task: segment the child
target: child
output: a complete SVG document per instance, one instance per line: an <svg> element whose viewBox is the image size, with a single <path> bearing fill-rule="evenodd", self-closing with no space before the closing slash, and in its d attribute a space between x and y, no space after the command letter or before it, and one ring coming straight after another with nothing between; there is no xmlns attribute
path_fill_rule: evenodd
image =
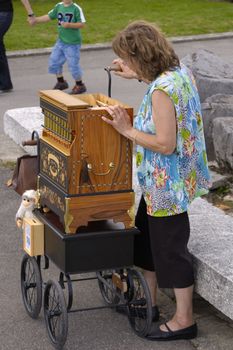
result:
<svg viewBox="0 0 233 350"><path fill-rule="evenodd" d="M35 17L34 23L30 24L42 23L57 19L58 21L58 39L53 49L49 59L49 73L57 75L57 82L53 89L64 90L68 88L68 84L66 80L64 80L62 72L65 61L67 61L68 67L75 81L75 84L72 90L71 94L80 94L86 92L86 87L82 80L82 71L79 64L81 43L81 36L80 29L84 27L85 23L85 18L82 9L76 4L71 1L73 0L64 0L61 2L56 4L54 8L46 15L38 17Z"/></svg>

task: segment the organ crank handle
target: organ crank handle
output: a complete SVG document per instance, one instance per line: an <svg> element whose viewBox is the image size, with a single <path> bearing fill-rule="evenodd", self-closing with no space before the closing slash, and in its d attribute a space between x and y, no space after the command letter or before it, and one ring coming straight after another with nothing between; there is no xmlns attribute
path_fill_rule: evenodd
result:
<svg viewBox="0 0 233 350"><path fill-rule="evenodd" d="M120 65L116 64L113 66L109 66L106 68L110 71L122 71Z"/></svg>
<svg viewBox="0 0 233 350"><path fill-rule="evenodd" d="M88 171L93 173L94 175L99 176L103 176L107 175L112 171L115 166L116 165L112 162L110 162L109 165L109 169L105 172L101 173L97 173L93 170L92 165L91 163L88 163L87 166Z"/></svg>
<svg viewBox="0 0 233 350"><path fill-rule="evenodd" d="M111 97L111 71L119 71L121 70L120 66L116 64L117 65L105 67L104 70L107 72L108 76L108 97Z"/></svg>

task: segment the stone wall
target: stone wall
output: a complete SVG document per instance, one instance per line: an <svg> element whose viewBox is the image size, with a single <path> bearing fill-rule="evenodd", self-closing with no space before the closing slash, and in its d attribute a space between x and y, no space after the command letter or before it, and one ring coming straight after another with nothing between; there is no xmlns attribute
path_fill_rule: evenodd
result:
<svg viewBox="0 0 233 350"><path fill-rule="evenodd" d="M221 168L224 168L230 172L232 171L233 167L233 118L231 117L225 117L221 118L217 118L213 120L213 142L215 151L216 159L218 163Z"/></svg>
<svg viewBox="0 0 233 350"><path fill-rule="evenodd" d="M225 62L220 58L211 52L210 51L201 49L196 52L186 56L181 60L185 65L191 69L195 77L200 97L202 103L209 97L220 93L223 94L233 94L233 66Z"/></svg>
<svg viewBox="0 0 233 350"><path fill-rule="evenodd" d="M208 158L210 160L220 160L219 156L223 155L223 154L219 147L222 148L220 142L214 142L214 140L221 138L223 142L226 136L224 133L224 129L220 129L222 130L220 135L217 134L221 130L219 129L214 128L214 122L216 118L226 118L225 123L229 122L229 123L233 121L233 95L217 94L207 98L203 104L202 102L202 109L203 119L205 134L206 145ZM222 167L224 167L224 162L225 156L220 162ZM229 163L233 163L233 154L232 157L232 161ZM230 130L227 131L230 132Z"/></svg>
<svg viewBox="0 0 233 350"><path fill-rule="evenodd" d="M231 126L233 121L233 64L229 64L225 62L220 58L209 51L203 49L186 56L182 60L182 62L191 69L195 77L202 105L202 110L204 127L206 144L208 160L216 160L220 167L229 171L233 171L233 154L232 149L233 131ZM221 121L218 119L225 118ZM216 118L218 121L214 122Z"/></svg>

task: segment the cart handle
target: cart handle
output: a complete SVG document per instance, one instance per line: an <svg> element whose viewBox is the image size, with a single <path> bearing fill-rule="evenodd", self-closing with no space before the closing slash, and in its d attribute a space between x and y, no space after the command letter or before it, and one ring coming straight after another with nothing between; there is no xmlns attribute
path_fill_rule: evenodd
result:
<svg viewBox="0 0 233 350"><path fill-rule="evenodd" d="M33 131L31 136L31 140L27 140L22 142L22 146L37 146L37 150L38 164L38 172L39 174L40 160L40 139L38 131L34 130Z"/></svg>
<svg viewBox="0 0 233 350"><path fill-rule="evenodd" d="M106 67L103 69L107 72L108 76L108 97L111 97L111 71L110 67Z"/></svg>

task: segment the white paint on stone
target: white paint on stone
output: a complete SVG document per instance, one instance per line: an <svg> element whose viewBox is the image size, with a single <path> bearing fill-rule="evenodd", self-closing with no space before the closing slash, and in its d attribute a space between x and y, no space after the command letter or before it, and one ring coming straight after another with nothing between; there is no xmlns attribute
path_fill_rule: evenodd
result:
<svg viewBox="0 0 233 350"><path fill-rule="evenodd" d="M4 132L17 144L21 147L28 153L32 154L36 154L36 147L32 146L22 146L22 142L25 141L30 140L32 132L35 130L41 134L42 130L43 119L43 115L40 107L28 107L26 108L19 108L7 110L4 115L3 124L4 122Z"/></svg>

